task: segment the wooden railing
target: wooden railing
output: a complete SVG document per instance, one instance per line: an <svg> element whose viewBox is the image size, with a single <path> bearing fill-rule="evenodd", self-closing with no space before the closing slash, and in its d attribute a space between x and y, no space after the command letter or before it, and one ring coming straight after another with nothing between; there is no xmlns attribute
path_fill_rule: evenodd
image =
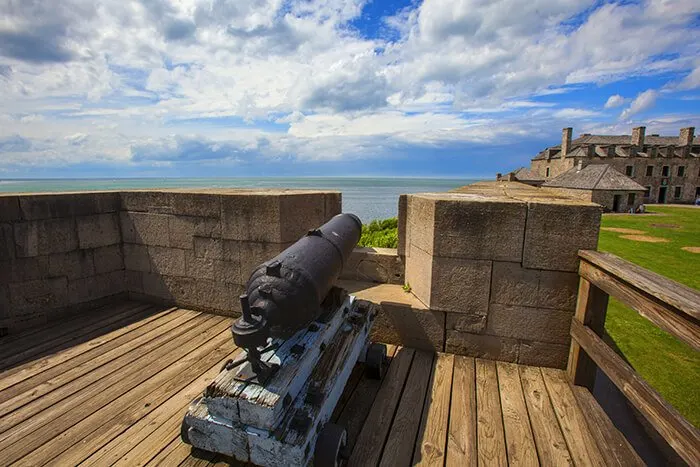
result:
<svg viewBox="0 0 700 467"><path fill-rule="evenodd" d="M700 432L669 404L627 363L602 340L609 295L634 310L657 326L689 345L696 351L700 351L700 293L685 286L607 253L592 251L580 251L580 281L576 311L571 327L572 340L567 371L573 383L585 386L592 390L595 378L596 367L600 368L683 460L693 466L700 465ZM700 391L700 381L697 386L687 390Z"/></svg>

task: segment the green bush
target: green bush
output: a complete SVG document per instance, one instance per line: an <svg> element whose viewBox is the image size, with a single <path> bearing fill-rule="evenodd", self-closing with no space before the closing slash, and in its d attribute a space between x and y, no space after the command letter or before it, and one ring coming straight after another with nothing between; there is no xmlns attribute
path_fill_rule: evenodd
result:
<svg viewBox="0 0 700 467"><path fill-rule="evenodd" d="M398 219L396 217L382 220L374 220L368 225L363 223L361 238L359 242L359 246L368 247L393 248L397 248L398 244Z"/></svg>

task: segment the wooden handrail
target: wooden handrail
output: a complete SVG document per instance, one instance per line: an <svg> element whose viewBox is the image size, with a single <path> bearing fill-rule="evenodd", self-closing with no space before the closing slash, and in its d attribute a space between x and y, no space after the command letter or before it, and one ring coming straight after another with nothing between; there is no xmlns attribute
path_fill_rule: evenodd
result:
<svg viewBox="0 0 700 467"><path fill-rule="evenodd" d="M579 269L580 276L626 305L632 308L659 327L693 347L696 351L700 351L700 292L623 260L611 254L591 251L578 252L582 260Z"/></svg>
<svg viewBox="0 0 700 467"><path fill-rule="evenodd" d="M571 331L572 337L593 360L598 366L669 444L680 457L690 465L700 465L700 432L672 407L619 356L596 334L577 320L572 320Z"/></svg>
<svg viewBox="0 0 700 467"><path fill-rule="evenodd" d="M700 352L700 292L628 262L612 254L593 251L578 251L581 261L579 269L580 281L576 310L571 327L572 339L567 370L570 378L574 384L585 386L592 390L595 379L596 367L600 368L676 452L680 457L691 465L700 465L700 432L672 407L621 358L602 339L609 295L633 309L653 323Z"/></svg>

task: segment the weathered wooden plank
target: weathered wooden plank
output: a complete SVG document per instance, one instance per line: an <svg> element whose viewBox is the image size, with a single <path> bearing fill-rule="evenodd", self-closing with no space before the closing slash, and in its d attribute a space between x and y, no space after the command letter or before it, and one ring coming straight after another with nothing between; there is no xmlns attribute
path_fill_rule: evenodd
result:
<svg viewBox="0 0 700 467"><path fill-rule="evenodd" d="M379 461L400 396L415 352L414 349L400 348L397 352L369 413L359 434L348 462L349 467L356 466L377 465Z"/></svg>
<svg viewBox="0 0 700 467"><path fill-rule="evenodd" d="M383 450L380 466L410 465L415 447L416 437L419 429L424 403L432 368L433 354L426 351L416 351L411 367L390 431L389 436Z"/></svg>
<svg viewBox="0 0 700 467"><path fill-rule="evenodd" d="M684 309L678 308L660 300L649 293L644 289L636 288L618 278L595 266L582 260L580 267L580 275L607 293L634 310L657 326L693 347L696 351L700 351L700 320L695 312L688 308L687 302ZM700 307L700 293L697 292L696 307Z"/></svg>
<svg viewBox="0 0 700 467"><path fill-rule="evenodd" d="M0 416L10 412L81 376L122 355L136 347L141 343L152 339L196 317L199 313L191 312L185 313L173 313L165 316L163 321L157 321L137 329L132 333L120 337L111 342L96 347L70 360L43 371L31 368L32 371L38 371L36 374L0 392ZM94 341L87 341L85 345L89 345Z"/></svg>
<svg viewBox="0 0 700 467"><path fill-rule="evenodd" d="M141 462L141 465L152 467L159 466L169 467L172 466L178 466L182 462L190 455L192 448L181 441L179 434L177 436L173 431L166 440L161 443L166 447L157 452L158 447L154 445L154 451L151 452L151 457L147 460Z"/></svg>
<svg viewBox="0 0 700 467"><path fill-rule="evenodd" d="M449 414L450 408L450 397L452 384L454 361L454 355L438 353L435 360L424 404L423 415L412 461L412 465L435 466L443 466L445 462Z"/></svg>
<svg viewBox="0 0 700 467"><path fill-rule="evenodd" d="M53 460L57 465L111 465L149 435L159 426L175 414L180 414L183 418L187 407L194 398L201 394L202 388L217 375L222 364L234 354L232 352L200 375L192 375L197 378L179 391L169 397L166 401L151 412L133 424L128 420L120 418L114 423L107 425L109 429L93 433L90 437L90 447L76 446Z"/></svg>
<svg viewBox="0 0 700 467"><path fill-rule="evenodd" d="M573 461L569 452L552 406L552 404L539 368L526 366L518 366L525 400L540 463L544 466L550 466L573 465Z"/></svg>
<svg viewBox="0 0 700 467"><path fill-rule="evenodd" d="M610 253L587 250L582 250L578 253L582 259L633 287L640 290L666 304L677 309L689 317L700 320L700 292L661 275L648 270Z"/></svg>
<svg viewBox="0 0 700 467"><path fill-rule="evenodd" d="M606 466L637 466L641 467L646 465L637 454L624 436L616 428L588 389L584 387L574 386L572 389L587 422L587 425L599 448L600 452L604 459Z"/></svg>
<svg viewBox="0 0 700 467"><path fill-rule="evenodd" d="M476 391L477 413L477 439L478 461L480 465L492 465L507 466L507 456L498 385L496 366L494 361L480 359L476 359Z"/></svg>
<svg viewBox="0 0 700 467"><path fill-rule="evenodd" d="M572 336L609 378L641 413L660 435L665 439L678 455L691 465L700 465L700 432L669 404L620 357L596 335L577 321L572 321Z"/></svg>
<svg viewBox="0 0 700 467"><path fill-rule="evenodd" d="M370 378L363 374L363 376L336 421L341 426L345 427L347 435L347 452L350 453L353 449L358 436L370 411L383 380L378 380ZM388 346L387 353L389 369L393 363L394 357L401 347ZM364 365L358 365L364 371Z"/></svg>
<svg viewBox="0 0 700 467"><path fill-rule="evenodd" d="M477 447L477 416L475 370L475 361L473 357L455 356L453 380L452 387L447 448L446 467L458 467L465 466L476 467L478 458Z"/></svg>
<svg viewBox="0 0 700 467"><path fill-rule="evenodd" d="M147 316L151 309L144 311L142 307L126 306L119 312L82 326L72 332L63 334L59 336L47 336L46 340L36 341L32 340L31 344L25 349L20 350L9 348L0 357L0 370L4 370L39 357L48 353L55 353L61 350L72 346L77 343L89 340ZM141 310L135 313L134 309Z"/></svg>
<svg viewBox="0 0 700 467"><path fill-rule="evenodd" d="M533 466L539 465L536 447L525 402L517 364L503 362L497 362L498 381L505 433L508 460L508 464L512 466L516 465Z"/></svg>
<svg viewBox="0 0 700 467"><path fill-rule="evenodd" d="M1 435L0 445L4 458L9 462L13 462L71 426L102 407L148 378L151 373L142 372L138 366L134 365L131 372L114 374L71 396L69 401L54 406L24 421ZM150 372L159 372L204 342L220 333L219 325L225 318L216 317L212 320L208 319L201 326L183 335L183 339L166 343L140 360Z"/></svg>
<svg viewBox="0 0 700 467"><path fill-rule="evenodd" d="M108 434L107 440L120 433L162 404L203 372L207 371L213 364L222 364L221 359L230 354L233 346L229 335L223 325L221 334L202 344L188 355L173 363L165 369L117 398L105 406L64 431L27 455L20 461L20 465L32 465L50 460L57 465L78 465L55 462L55 457L69 449L76 455L81 450L83 458L103 445L105 440L104 434ZM76 449L70 449L81 440Z"/></svg>
<svg viewBox="0 0 700 467"><path fill-rule="evenodd" d="M159 349L181 334L201 325L212 318L203 316L200 320L196 315L187 314L170 321L146 334L83 364L38 385L0 404L0 433L7 431L19 423L50 407L55 407L70 399L76 393L84 394L92 384L98 383L105 378L117 379L120 370L127 367L131 370L136 370L148 364L147 360L138 361L144 354Z"/></svg>
<svg viewBox="0 0 700 467"><path fill-rule="evenodd" d="M581 276L579 283L576 311L573 319L583 323L592 328L599 335L603 335L609 295ZM585 386L591 390L594 386L596 374L596 367L594 363L585 353L580 351L580 347L576 341L572 340L570 346L569 358L567 369L570 380L575 384Z"/></svg>
<svg viewBox="0 0 700 467"><path fill-rule="evenodd" d="M139 329L153 322L158 322L170 318L169 314L176 309L170 308L159 312L94 339L40 359L31 361L4 371L0 380L0 397L5 389L39 374L45 375L50 370L60 365L62 369L69 365L77 365L76 361L80 363L87 360L98 351L102 350L107 345L116 346L115 342L125 342L132 338ZM142 312L153 305L144 304L138 307Z"/></svg>
<svg viewBox="0 0 700 467"><path fill-rule="evenodd" d="M571 455L576 465L586 465L603 466L604 462L597 445L588 428L587 424L574 396L567 378L563 371L549 368L541 368L542 375L557 418Z"/></svg>

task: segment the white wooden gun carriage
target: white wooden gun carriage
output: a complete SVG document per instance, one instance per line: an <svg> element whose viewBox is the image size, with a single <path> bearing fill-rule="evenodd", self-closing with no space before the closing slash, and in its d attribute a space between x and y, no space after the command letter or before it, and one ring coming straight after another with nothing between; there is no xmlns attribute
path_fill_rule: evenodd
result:
<svg viewBox="0 0 700 467"><path fill-rule="evenodd" d="M344 455L345 429L328 422L343 391L354 366L358 361L364 362L371 376L382 377L387 348L381 344L370 344L368 340L370 329L376 314L376 308L373 304L356 299L343 291L341 296L342 304L328 309L310 325L285 341L272 340L270 346L261 352L262 360L273 366L279 365L272 375L265 377L252 373L250 362L242 360L229 362L199 398L192 402L183 421L182 439L198 448L227 455L241 461L263 466L304 466L312 463L318 466L337 465ZM240 358L245 354L242 348Z"/></svg>

